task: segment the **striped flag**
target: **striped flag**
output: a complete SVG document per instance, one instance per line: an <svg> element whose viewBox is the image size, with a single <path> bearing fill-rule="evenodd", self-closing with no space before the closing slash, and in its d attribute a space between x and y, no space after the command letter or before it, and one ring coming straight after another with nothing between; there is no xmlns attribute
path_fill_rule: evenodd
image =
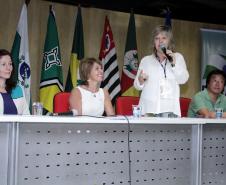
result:
<svg viewBox="0 0 226 185"><path fill-rule="evenodd" d="M63 80L62 65L61 61L60 48L58 39L58 35L57 28L55 20L55 14L51 5L50 9L47 28L47 32L45 40L43 59L41 76L40 87L40 100L43 104L44 110L49 112L53 112L53 99L55 95L59 92L63 91Z"/></svg>
<svg viewBox="0 0 226 185"><path fill-rule="evenodd" d="M121 93L120 81L118 64L117 62L117 58L115 46L113 39L113 34L107 17L106 15L105 21L104 30L102 38L101 47L99 55L99 59L102 61L104 72L104 79L102 83L101 82L101 87L107 89L109 93L113 104L114 104L116 99Z"/></svg>
<svg viewBox="0 0 226 185"><path fill-rule="evenodd" d="M79 5L78 9L77 16L74 33L73 44L72 48L71 59L68 74L65 89L65 91L70 92L73 88L73 87L77 86L78 83L79 85L79 64L82 58L83 60L84 56L84 47L83 28L83 24L82 22L81 9Z"/></svg>
<svg viewBox="0 0 226 185"><path fill-rule="evenodd" d="M31 96L30 83L31 79L30 62L29 55L28 34L27 11L27 7L25 3L22 8L16 33L11 52L13 61L14 63L15 74L14 78L22 88L24 90L25 96L28 106L30 105L31 100Z"/></svg>
<svg viewBox="0 0 226 185"><path fill-rule="evenodd" d="M125 96L139 96L139 91L134 88L133 84L138 68L138 57L137 48L136 35L135 18L133 13L131 13L130 16L128 28L126 43L124 59L124 63L122 73L121 81L122 95Z"/></svg>

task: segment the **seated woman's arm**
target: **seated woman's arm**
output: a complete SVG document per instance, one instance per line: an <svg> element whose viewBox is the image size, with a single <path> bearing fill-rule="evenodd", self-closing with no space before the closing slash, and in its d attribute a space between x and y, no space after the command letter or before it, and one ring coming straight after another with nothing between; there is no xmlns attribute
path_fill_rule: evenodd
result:
<svg viewBox="0 0 226 185"><path fill-rule="evenodd" d="M104 91L104 98L105 96L104 101L104 108L107 116L110 116L115 115L115 112L112 105L110 96L107 90L105 88Z"/></svg>
<svg viewBox="0 0 226 185"><path fill-rule="evenodd" d="M78 111L78 115L82 115L82 105L81 94L78 88L74 88L71 92L71 94L69 100L70 109L76 109Z"/></svg>

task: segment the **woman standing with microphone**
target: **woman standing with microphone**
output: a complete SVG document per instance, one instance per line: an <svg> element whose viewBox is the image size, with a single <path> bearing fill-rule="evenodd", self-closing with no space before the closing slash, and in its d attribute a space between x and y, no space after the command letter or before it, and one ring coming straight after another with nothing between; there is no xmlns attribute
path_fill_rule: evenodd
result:
<svg viewBox="0 0 226 185"><path fill-rule="evenodd" d="M137 90L142 90L139 105L142 109L142 115L146 114L151 113L159 117L179 117L181 116L179 99L180 95L180 90L179 85L184 83L188 81L189 75L184 58L179 52L174 52L174 48L173 37L171 30L168 26L159 26L154 29L152 37L153 41L153 54L143 57L140 63L137 75L134 81L134 85Z"/></svg>

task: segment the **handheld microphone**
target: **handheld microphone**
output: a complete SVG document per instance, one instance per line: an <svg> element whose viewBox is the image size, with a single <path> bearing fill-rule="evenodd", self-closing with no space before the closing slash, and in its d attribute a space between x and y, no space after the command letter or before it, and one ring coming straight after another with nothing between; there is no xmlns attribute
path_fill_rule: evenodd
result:
<svg viewBox="0 0 226 185"><path fill-rule="evenodd" d="M169 61L169 62L173 62L173 58L169 55L166 53L166 48L164 44L160 44L160 48L165 55ZM171 63L171 65L172 65L172 64Z"/></svg>

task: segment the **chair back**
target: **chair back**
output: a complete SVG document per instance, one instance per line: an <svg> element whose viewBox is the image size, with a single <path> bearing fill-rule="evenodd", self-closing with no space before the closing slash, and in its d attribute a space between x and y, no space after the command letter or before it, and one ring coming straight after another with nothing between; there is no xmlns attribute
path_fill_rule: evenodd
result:
<svg viewBox="0 0 226 185"><path fill-rule="evenodd" d="M54 98L53 109L54 113L67 112L69 111L69 100L70 92L60 92L58 93L54 96Z"/></svg>
<svg viewBox="0 0 226 185"><path fill-rule="evenodd" d="M180 97L180 105L181 113L181 117L187 117L187 115L189 107L191 100L190 98Z"/></svg>
<svg viewBox="0 0 226 185"><path fill-rule="evenodd" d="M116 99L116 114L119 115L130 115L134 114L132 112L132 105L138 105L139 101L139 97L129 96L121 96Z"/></svg>
<svg viewBox="0 0 226 185"><path fill-rule="evenodd" d="M132 115L132 105L137 105L139 102L139 97L127 96L121 96L116 99L116 114L119 115ZM187 117L188 110L191 100L190 98L180 97L180 101L181 117Z"/></svg>

